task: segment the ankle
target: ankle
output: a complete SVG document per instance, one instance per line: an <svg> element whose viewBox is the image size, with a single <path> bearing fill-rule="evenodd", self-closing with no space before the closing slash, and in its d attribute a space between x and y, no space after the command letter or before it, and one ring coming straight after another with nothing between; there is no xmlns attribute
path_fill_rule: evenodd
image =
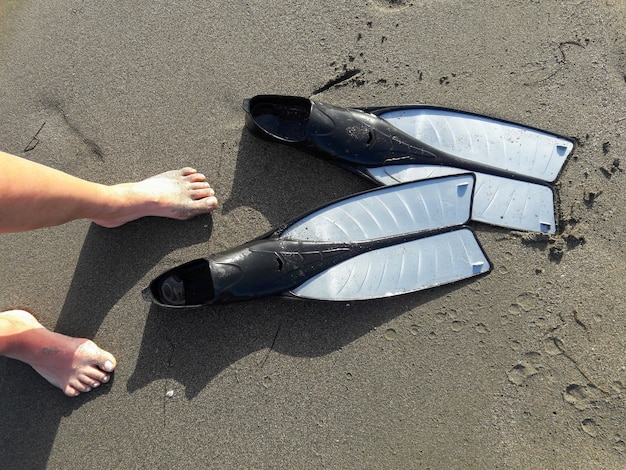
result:
<svg viewBox="0 0 626 470"><path fill-rule="evenodd" d="M97 224L108 228L120 226L125 221L136 203L131 184L126 183L102 187L102 197L94 215L90 219Z"/></svg>
<svg viewBox="0 0 626 470"><path fill-rule="evenodd" d="M35 328L43 328L31 314L25 311L13 310L12 311L0 312L0 355L15 358L19 358L27 348L26 333Z"/></svg>
<svg viewBox="0 0 626 470"><path fill-rule="evenodd" d="M13 323L9 320L2 318L2 314L0 314L0 356L5 356L9 357L14 347L14 335L13 331L14 327Z"/></svg>

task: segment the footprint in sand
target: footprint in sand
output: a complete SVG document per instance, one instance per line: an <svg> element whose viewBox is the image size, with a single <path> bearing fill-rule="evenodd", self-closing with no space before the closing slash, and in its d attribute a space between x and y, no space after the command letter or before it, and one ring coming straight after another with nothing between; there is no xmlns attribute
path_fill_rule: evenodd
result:
<svg viewBox="0 0 626 470"><path fill-rule="evenodd" d="M563 353L563 349L562 341L559 339L554 337L550 337L543 340L544 350L548 355L553 356L559 355Z"/></svg>
<svg viewBox="0 0 626 470"><path fill-rule="evenodd" d="M459 320L454 320L451 325L451 329L455 332L459 332L463 329L464 325L464 322Z"/></svg>
<svg viewBox="0 0 626 470"><path fill-rule="evenodd" d="M388 341L392 341L396 339L397 335L397 331L395 329L391 328L390 328L388 329L387 329L384 335L385 339Z"/></svg>
<svg viewBox="0 0 626 470"><path fill-rule="evenodd" d="M514 314L519 314L531 311L538 307L538 298L537 294L530 292L525 292L518 295L515 301L509 308L509 313Z"/></svg>
<svg viewBox="0 0 626 470"><path fill-rule="evenodd" d="M590 384L586 385L574 384L570 384L563 393L564 401L572 405L579 410L585 410L594 405L594 404L601 396L601 390Z"/></svg>
<svg viewBox="0 0 626 470"><path fill-rule="evenodd" d="M516 385L521 385L530 377L539 373L539 370L537 369L531 364L525 361L522 361L516 365L510 370L507 372L507 376L510 382Z"/></svg>
<svg viewBox="0 0 626 470"><path fill-rule="evenodd" d="M523 358L520 362L507 372L507 376L509 381L516 385L521 385L529 378L539 373L543 366L540 362L541 360L541 354L538 352L532 351L524 354Z"/></svg>
<svg viewBox="0 0 626 470"><path fill-rule="evenodd" d="M590 418L586 419L584 419L581 423L581 427L584 432L590 436L596 438L599 432L599 425L596 423L594 419Z"/></svg>

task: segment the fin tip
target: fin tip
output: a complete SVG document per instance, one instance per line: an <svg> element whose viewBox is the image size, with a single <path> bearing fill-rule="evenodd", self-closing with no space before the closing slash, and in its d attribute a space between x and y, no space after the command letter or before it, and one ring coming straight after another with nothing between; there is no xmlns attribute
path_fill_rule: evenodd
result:
<svg viewBox="0 0 626 470"><path fill-rule="evenodd" d="M540 232L545 233L550 233L552 229L552 224L548 222L540 222L539 226L540 228Z"/></svg>

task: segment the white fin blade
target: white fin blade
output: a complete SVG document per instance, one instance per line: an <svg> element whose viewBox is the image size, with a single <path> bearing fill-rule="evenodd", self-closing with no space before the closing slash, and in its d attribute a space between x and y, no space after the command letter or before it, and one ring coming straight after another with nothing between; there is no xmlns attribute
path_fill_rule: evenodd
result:
<svg viewBox="0 0 626 470"><path fill-rule="evenodd" d="M554 195L552 189L547 186L481 173L475 173L476 179L471 219L476 221L516 230L540 232L550 234L556 233L556 224L554 212ZM389 165L385 166L367 169L369 176L384 185L391 185L449 174L456 174L465 171L457 168L432 165Z"/></svg>
<svg viewBox="0 0 626 470"><path fill-rule="evenodd" d="M476 187L472 212L472 220L517 230L540 232L550 234L556 233L556 223L554 213L553 191L550 187L486 174L476 174Z"/></svg>
<svg viewBox="0 0 626 470"><path fill-rule="evenodd" d="M281 234L281 238L306 241L358 241L367 240L461 225L469 220L474 181L474 175L466 173L449 177L410 182L406 184L384 187L356 195L331 204L316 211L294 223Z"/></svg>
<svg viewBox="0 0 626 470"><path fill-rule="evenodd" d="M367 300L409 293L465 279L490 271L491 266L471 230L466 227L456 230L435 235L364 253L330 268L307 281L290 292L295 296L311 299L339 301Z"/></svg>
<svg viewBox="0 0 626 470"><path fill-rule="evenodd" d="M550 182L555 180L567 158L573 149L573 143L561 137L538 130L481 116L456 111L425 107L397 110L382 113L378 116L404 132L431 146L462 159L483 164Z"/></svg>

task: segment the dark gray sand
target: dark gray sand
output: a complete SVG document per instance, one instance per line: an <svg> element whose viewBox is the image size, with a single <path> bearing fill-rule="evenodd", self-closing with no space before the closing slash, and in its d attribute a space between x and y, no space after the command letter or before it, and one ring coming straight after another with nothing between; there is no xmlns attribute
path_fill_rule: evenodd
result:
<svg viewBox="0 0 626 470"><path fill-rule="evenodd" d="M623 468L626 464L626 346L625 295L626 147L626 3L622 1L463 0L267 2L2 0L0 10L0 149L106 184L134 180L189 164L206 173L221 199L216 213L188 222L147 219L110 231L80 220L61 227L0 237L0 308L28 307L46 326L67 334L88 337L116 355L119 365L111 384L72 400L20 363L0 358L0 468ZM268 301L182 312L160 310L141 300L140 290L157 274L184 261L235 246L317 205L371 187L369 182L299 152L257 140L243 129L242 99L261 93L298 94L345 107L426 102L503 118L572 137L578 144L558 182L560 232L551 238L479 225L474 227L495 268L487 277L405 296L351 305Z"/></svg>

